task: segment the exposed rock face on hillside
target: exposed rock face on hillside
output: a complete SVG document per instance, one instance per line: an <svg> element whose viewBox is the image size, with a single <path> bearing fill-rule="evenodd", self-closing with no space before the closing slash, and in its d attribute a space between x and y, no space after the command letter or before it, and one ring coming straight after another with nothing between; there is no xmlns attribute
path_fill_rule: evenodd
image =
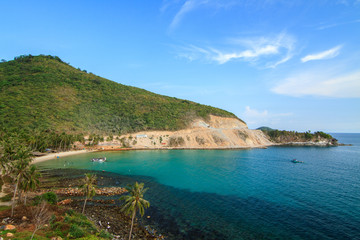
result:
<svg viewBox="0 0 360 240"><path fill-rule="evenodd" d="M110 149L114 149L122 147L141 148L139 149L146 148L152 149L157 148L176 148L199 149L224 148L222 149L237 148L262 147L272 145L271 143L261 130L249 130L246 124L237 119L233 118L220 117L211 115L208 121L201 120L199 119L194 121L189 128L177 131L155 131L141 132L114 137L114 140L110 142L103 142L99 144L99 148Z"/></svg>

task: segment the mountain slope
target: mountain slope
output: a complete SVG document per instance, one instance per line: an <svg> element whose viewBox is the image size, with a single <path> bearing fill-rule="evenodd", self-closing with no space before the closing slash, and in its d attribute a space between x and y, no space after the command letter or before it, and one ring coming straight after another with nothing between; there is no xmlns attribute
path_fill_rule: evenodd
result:
<svg viewBox="0 0 360 240"><path fill-rule="evenodd" d="M19 56L12 61L0 63L0 127L7 128L25 128L42 130L47 129L58 131L64 131L68 133L84 133L121 134L147 130L177 130L186 128L194 119L208 119L210 115L225 117L236 118L234 114L220 109L188 101L160 95L139 88L122 85L75 68L65 63L59 57L45 56L29 56Z"/></svg>

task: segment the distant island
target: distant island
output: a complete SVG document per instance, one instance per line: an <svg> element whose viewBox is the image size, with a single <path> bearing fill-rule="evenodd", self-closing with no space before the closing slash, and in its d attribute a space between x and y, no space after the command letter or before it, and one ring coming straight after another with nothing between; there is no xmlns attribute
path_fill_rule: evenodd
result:
<svg viewBox="0 0 360 240"><path fill-rule="evenodd" d="M264 132L269 138L272 142L276 144L287 145L292 145L296 146L300 145L319 146L335 146L339 145L338 140L334 138L329 134L319 131L312 133L310 131L304 132L290 131L273 129L269 127L261 127L257 129Z"/></svg>

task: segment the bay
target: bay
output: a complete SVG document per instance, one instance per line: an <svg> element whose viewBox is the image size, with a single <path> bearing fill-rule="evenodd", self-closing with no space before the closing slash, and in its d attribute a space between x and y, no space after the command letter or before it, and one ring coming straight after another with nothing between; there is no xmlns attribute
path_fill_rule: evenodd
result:
<svg viewBox="0 0 360 240"><path fill-rule="evenodd" d="M92 153L61 158L39 163L38 166L43 169L59 169L70 172L75 169L97 170L116 179L112 184L124 185L138 181L144 182L149 189L145 196L151 203L151 207L146 214L152 217L143 219L144 224L149 224L165 234L170 239L360 239L360 134L333 134L340 142L354 144L350 146L330 147L271 147L267 149L227 150L169 150L102 152ZM90 162L90 158L107 156L107 163ZM304 162L295 164L290 161L295 158Z"/></svg>

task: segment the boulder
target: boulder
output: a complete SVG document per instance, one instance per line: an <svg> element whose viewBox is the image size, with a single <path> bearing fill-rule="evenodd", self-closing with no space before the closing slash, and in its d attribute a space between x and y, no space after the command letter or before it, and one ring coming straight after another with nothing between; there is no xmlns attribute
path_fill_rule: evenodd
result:
<svg viewBox="0 0 360 240"><path fill-rule="evenodd" d="M14 234L9 232L5 235L8 237L13 237L14 235Z"/></svg>

